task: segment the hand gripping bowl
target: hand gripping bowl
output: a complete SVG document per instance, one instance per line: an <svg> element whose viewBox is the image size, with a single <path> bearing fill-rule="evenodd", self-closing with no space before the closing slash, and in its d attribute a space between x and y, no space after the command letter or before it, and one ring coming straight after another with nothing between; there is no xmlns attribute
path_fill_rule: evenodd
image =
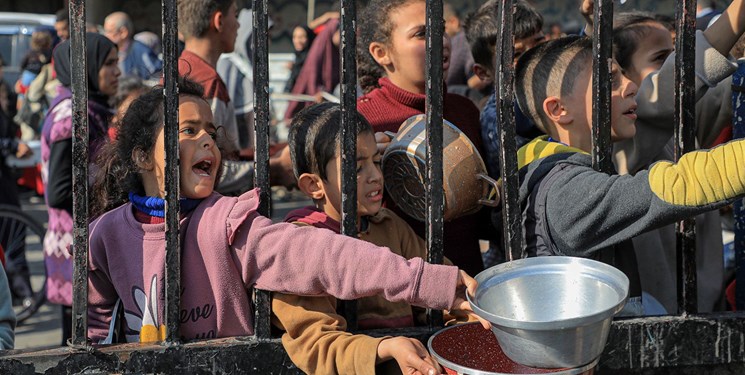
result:
<svg viewBox="0 0 745 375"><path fill-rule="evenodd" d="M497 265L479 273L476 277L479 286L473 298L467 296L475 313L492 323L492 330L505 354L514 361L523 365L542 368L573 368L585 365L597 359L604 349L613 316L622 309L628 297L629 280L621 271L604 263L584 258L552 256L522 259Z"/></svg>
<svg viewBox="0 0 745 375"><path fill-rule="evenodd" d="M482 159L472 142L455 125L443 120L443 187L445 199L444 222L478 211L482 205L495 206L499 204L498 196L490 200L487 196L493 191L490 187L496 187L496 182L488 176ZM382 165L386 189L396 205L409 215L421 221L425 221L426 211L426 186L429 180L426 171L426 115L415 115L405 121L384 153Z"/></svg>

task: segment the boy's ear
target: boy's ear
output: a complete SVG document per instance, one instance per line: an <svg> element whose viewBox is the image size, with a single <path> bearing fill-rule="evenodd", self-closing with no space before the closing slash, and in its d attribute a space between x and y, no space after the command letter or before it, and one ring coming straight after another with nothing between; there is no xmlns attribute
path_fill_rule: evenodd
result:
<svg viewBox="0 0 745 375"><path fill-rule="evenodd" d="M374 59L379 65L383 66L391 64L390 57L387 50L383 44L378 42L372 42L369 46L369 52Z"/></svg>
<svg viewBox="0 0 745 375"><path fill-rule="evenodd" d="M493 75L490 70L478 63L475 63L472 68L474 73L483 81L486 82L491 82L493 78Z"/></svg>
<svg viewBox="0 0 745 375"><path fill-rule="evenodd" d="M210 17L210 27L215 29L215 30L219 32L222 30L223 24L223 19L224 15L222 11L216 10Z"/></svg>
<svg viewBox="0 0 745 375"><path fill-rule="evenodd" d="M297 185L300 190L305 194L314 200L321 200L325 198L325 191L321 179L318 175L309 173L303 173L298 179Z"/></svg>
<svg viewBox="0 0 745 375"><path fill-rule="evenodd" d="M573 121L571 114L567 111L559 98L555 96L549 96L544 100L543 105L543 110L551 121L558 124L563 125L567 125Z"/></svg>
<svg viewBox="0 0 745 375"><path fill-rule="evenodd" d="M145 152L141 149L137 148L132 151L131 157L133 161L140 171L150 171L154 168L153 163L150 156Z"/></svg>

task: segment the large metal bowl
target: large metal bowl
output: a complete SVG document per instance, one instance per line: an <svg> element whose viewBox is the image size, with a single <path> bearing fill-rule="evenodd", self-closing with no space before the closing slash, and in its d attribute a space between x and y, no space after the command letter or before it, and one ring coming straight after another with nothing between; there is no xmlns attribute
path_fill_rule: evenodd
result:
<svg viewBox="0 0 745 375"><path fill-rule="evenodd" d="M432 335L428 341L428 348L433 358L437 360L448 375L516 375L539 374L566 375L592 375L598 359L586 365L575 368L547 369L528 367L514 362L506 356L492 333L484 330L480 323L472 322L447 327Z"/></svg>
<svg viewBox="0 0 745 375"><path fill-rule="evenodd" d="M498 265L482 272L476 276L479 286L473 299L469 298L475 313L491 322L493 331L505 354L516 362L528 366L546 368L578 367L589 363L599 357L605 345L613 316L622 309L628 297L629 280L620 270L603 263L583 258L552 256L522 259Z"/></svg>

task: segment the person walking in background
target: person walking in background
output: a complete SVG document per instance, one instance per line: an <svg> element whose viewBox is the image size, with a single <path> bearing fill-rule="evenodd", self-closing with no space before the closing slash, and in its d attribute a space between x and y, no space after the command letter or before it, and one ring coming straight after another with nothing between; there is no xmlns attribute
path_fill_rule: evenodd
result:
<svg viewBox="0 0 745 375"><path fill-rule="evenodd" d="M309 49L306 58L291 92L293 94L316 95L320 103L320 95L321 91L332 93L340 82L340 54L339 49L340 41L339 18L329 18L323 26L323 30L319 32ZM309 103L290 101L284 117L285 121L289 122L295 114L305 107Z"/></svg>
<svg viewBox="0 0 745 375"><path fill-rule="evenodd" d="M20 207L16 178L11 169L6 163L6 157L13 156L20 158L26 158L33 154L29 147L17 137L19 128L12 118L15 111L15 96L9 84L2 80L3 62L0 58L0 204ZM4 261L5 270L7 274L10 291L8 302L12 299L13 303L26 305L30 303L33 292L31 287L29 269L25 254L25 244L18 246L8 246L9 244L0 242L0 248L7 252ZM0 218L0 232L7 230L4 223L8 218ZM0 336L0 349L4 346ZM0 317L2 314L2 307L0 307Z"/></svg>
<svg viewBox="0 0 745 375"><path fill-rule="evenodd" d="M300 72L304 64L310 48L316 36L312 29L304 25L298 25L293 29L292 36L292 42L295 56L295 60L291 63L290 74L284 90L286 92L291 92L296 82Z"/></svg>
<svg viewBox="0 0 745 375"><path fill-rule="evenodd" d="M696 23L696 29L702 31L708 28L717 19L721 16L722 12L716 8L716 2L713 0L697 0Z"/></svg>
<svg viewBox="0 0 745 375"><path fill-rule="evenodd" d="M34 81L51 61L52 47L52 36L47 30L38 30L33 32L31 39L31 48L24 57L21 63L21 75L15 86L15 90L18 95L16 106L20 115L17 119L22 131L22 138L27 140L37 138L40 130L40 126L43 119L43 108L36 106L32 109L32 103L26 103L26 95L29 88Z"/></svg>
<svg viewBox="0 0 745 375"><path fill-rule="evenodd" d="M67 8L63 8L56 12L56 18L54 26L57 35L61 41L69 40L69 12Z"/></svg>
<svg viewBox="0 0 745 375"><path fill-rule="evenodd" d="M221 79L225 82L231 102L234 103L235 113L235 118L237 125L238 141L240 149L254 149L254 99L252 38L253 28L253 15L251 9L243 9L239 12L238 19L240 25L238 29L234 50L230 53L223 53L217 62L216 69ZM269 27L272 28L272 21L269 19Z"/></svg>
<svg viewBox="0 0 745 375"><path fill-rule="evenodd" d="M72 61L69 40L59 45L54 52L55 70L60 83L57 96L51 105L42 129L42 175L45 185L45 196L49 218L47 232L44 239L45 263L48 276L46 288L48 301L62 306L63 338L63 345L71 335L72 273L73 267L70 247L72 243L72 204L73 200L72 183L72 160L73 156L71 70ZM86 46L88 95L89 159L93 163L101 145L106 142L110 116L114 113L108 103L109 98L117 93L120 71L117 64L118 60L116 45L103 35L92 33L86 33Z"/></svg>
<svg viewBox="0 0 745 375"><path fill-rule="evenodd" d="M134 75L139 77L144 80L152 79L157 77L162 69L162 63L152 49L140 42L134 39L134 26L130 17L125 12L114 12L107 16L104 22L104 35L117 45L118 49L119 68L124 76Z"/></svg>
<svg viewBox="0 0 745 375"><path fill-rule="evenodd" d="M483 80L473 72L474 59L464 30L458 13L450 3L443 3L443 15L445 19L445 31L451 41L451 51L450 66L447 72L446 77L447 91L453 93L468 97L478 106L484 96L490 93L492 89L490 84L492 80Z"/></svg>

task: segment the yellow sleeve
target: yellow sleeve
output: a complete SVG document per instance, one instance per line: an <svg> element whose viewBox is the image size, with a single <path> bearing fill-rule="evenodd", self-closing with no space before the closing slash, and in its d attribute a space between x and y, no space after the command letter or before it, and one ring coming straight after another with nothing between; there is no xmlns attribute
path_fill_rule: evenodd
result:
<svg viewBox="0 0 745 375"><path fill-rule="evenodd" d="M363 335L354 335L345 331L347 322L335 312L336 300L332 297L304 297L273 292L272 313L273 324L286 332L282 337L282 343L290 358L297 367L308 374L367 374L374 375L377 356L377 347L384 338L374 338Z"/></svg>
<svg viewBox="0 0 745 375"><path fill-rule="evenodd" d="M658 162L651 167L649 173L649 184L652 191L657 197L667 203L682 206L702 206L735 198L745 193L745 140L730 142L707 151L690 152L681 157L677 163L667 162Z"/></svg>

